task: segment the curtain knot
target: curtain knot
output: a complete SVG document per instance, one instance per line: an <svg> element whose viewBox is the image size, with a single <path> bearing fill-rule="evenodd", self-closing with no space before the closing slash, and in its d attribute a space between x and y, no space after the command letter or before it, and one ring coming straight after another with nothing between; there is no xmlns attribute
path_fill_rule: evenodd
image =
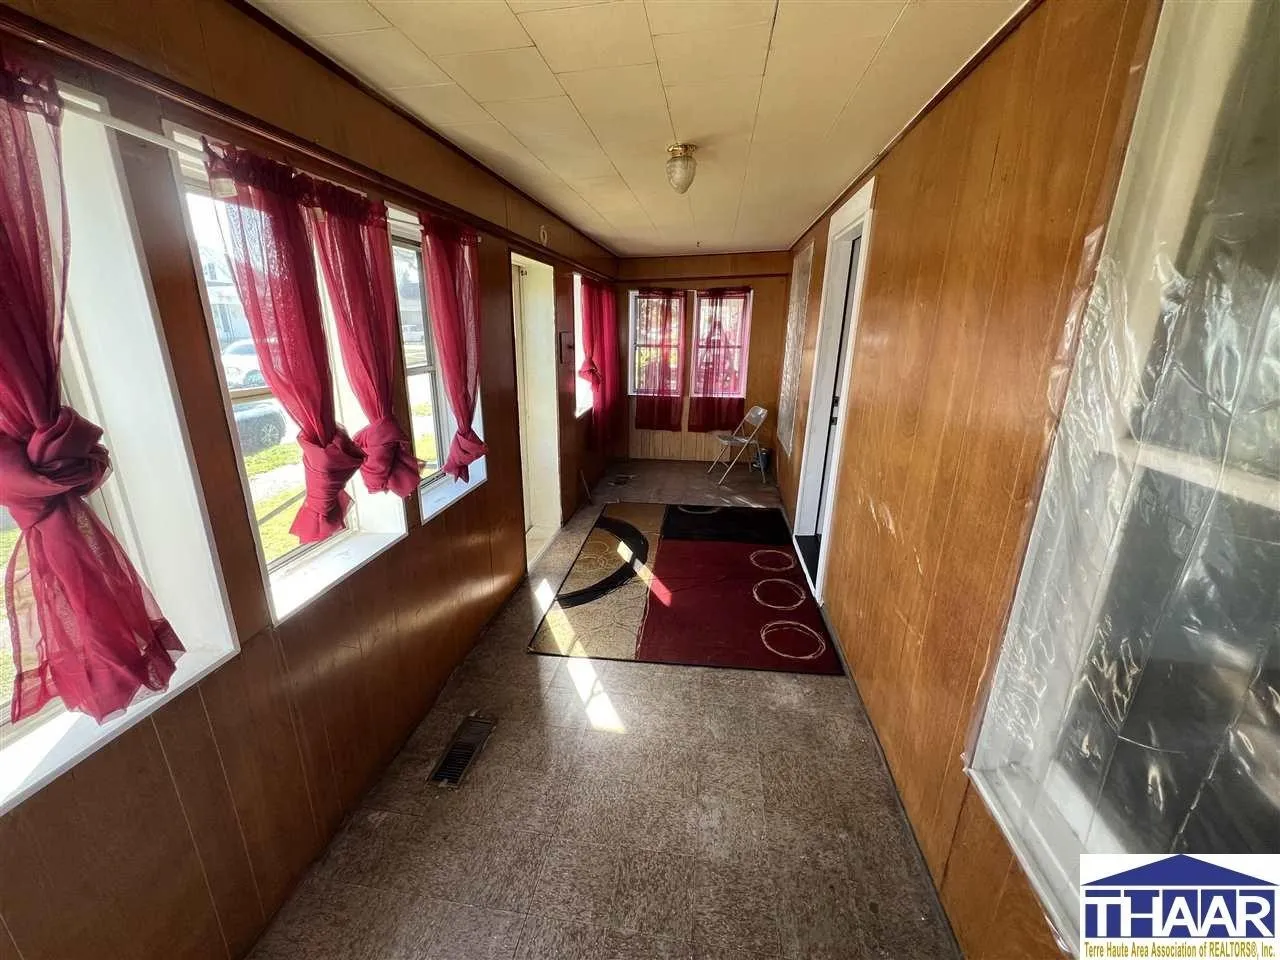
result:
<svg viewBox="0 0 1280 960"><path fill-rule="evenodd" d="M578 372L581 377L586 380L594 387L599 387L603 382L603 378L597 365L592 358L586 358Z"/></svg>
<svg viewBox="0 0 1280 960"><path fill-rule="evenodd" d="M485 455L487 451L487 447L471 426L457 430L451 443L447 459L443 468L445 473L464 482L469 482L469 464Z"/></svg>
<svg viewBox="0 0 1280 960"><path fill-rule="evenodd" d="M360 469L368 490L375 492L389 490L401 497L409 496L417 487L422 464L414 455L411 443L398 422L390 417L384 417L357 432L353 438L355 443L364 453L365 459Z"/></svg>
<svg viewBox="0 0 1280 960"><path fill-rule="evenodd" d="M346 514L352 500L343 488L363 463L366 455L351 439L342 428L338 427L328 442L323 445L300 435L297 441L301 449L305 476L305 499L289 531L305 544L321 541L344 527Z"/></svg>
<svg viewBox="0 0 1280 960"><path fill-rule="evenodd" d="M10 437L0 436L0 504L6 507L23 530L29 529L48 515L65 494L86 496L102 484L110 470L110 454L100 442L102 429L64 405L50 423L37 429L25 444Z"/></svg>

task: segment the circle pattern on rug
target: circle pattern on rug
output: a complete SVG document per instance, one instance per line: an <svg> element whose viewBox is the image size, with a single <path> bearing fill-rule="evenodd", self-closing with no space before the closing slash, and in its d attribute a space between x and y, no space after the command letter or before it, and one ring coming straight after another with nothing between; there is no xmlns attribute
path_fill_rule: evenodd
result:
<svg viewBox="0 0 1280 960"><path fill-rule="evenodd" d="M676 509L686 514L693 515L709 515L717 513L721 511L722 507L714 505L709 506L689 505L677 505Z"/></svg>
<svg viewBox="0 0 1280 960"><path fill-rule="evenodd" d="M785 611L794 610L803 604L805 597L805 591L792 581L779 578L770 578L757 582L752 589L752 594L757 603L774 610Z"/></svg>
<svg viewBox="0 0 1280 960"><path fill-rule="evenodd" d="M765 548L752 552L749 557L751 563L759 569L774 572L779 572L793 569L796 564L794 557L782 550Z"/></svg>
<svg viewBox="0 0 1280 960"><path fill-rule="evenodd" d="M826 653L827 645L825 639L814 629L804 624L793 621L780 620L771 622L761 628L760 635L763 645L771 652L778 656L792 660L814 660Z"/></svg>

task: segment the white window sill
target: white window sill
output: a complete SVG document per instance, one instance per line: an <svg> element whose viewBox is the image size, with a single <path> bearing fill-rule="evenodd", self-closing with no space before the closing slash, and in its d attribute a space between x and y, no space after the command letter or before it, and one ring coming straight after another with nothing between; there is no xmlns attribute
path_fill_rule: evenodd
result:
<svg viewBox="0 0 1280 960"><path fill-rule="evenodd" d="M487 458L483 457L469 465L469 480L465 482L454 480L443 474L438 475L422 485L419 492L421 520L424 524L439 514L473 490L484 484L487 479Z"/></svg>
<svg viewBox="0 0 1280 960"><path fill-rule="evenodd" d="M587 406L584 408L582 408L575 411L575 419L581 419L592 411L592 406Z"/></svg>
<svg viewBox="0 0 1280 960"><path fill-rule="evenodd" d="M358 570L375 557L405 536L404 532L394 533L357 531L338 536L332 544L307 553L296 561L285 565L270 574L270 593L276 623L282 622L332 586Z"/></svg>
<svg viewBox="0 0 1280 960"><path fill-rule="evenodd" d="M86 715L64 710L29 726L25 724L16 729L0 728L0 817L83 759L101 748L236 655L238 650L196 648L181 654L167 690L160 693L141 692L139 698L124 713L100 725Z"/></svg>

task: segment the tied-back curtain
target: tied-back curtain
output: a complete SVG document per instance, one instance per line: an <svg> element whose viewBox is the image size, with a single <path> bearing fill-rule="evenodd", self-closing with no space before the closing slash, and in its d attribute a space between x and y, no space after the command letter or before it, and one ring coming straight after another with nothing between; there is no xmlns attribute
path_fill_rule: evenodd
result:
<svg viewBox="0 0 1280 960"><path fill-rule="evenodd" d="M662 290L641 290L636 294L632 354L636 428L680 432L682 423L682 339L685 295L682 291Z"/></svg>
<svg viewBox="0 0 1280 960"><path fill-rule="evenodd" d="M469 480L469 465L486 454L485 444L475 432L473 422L478 397L480 360L480 327L476 248L480 239L473 230L443 218L422 214L421 219L428 299L427 304L435 347L456 429L443 469L446 474L465 482Z"/></svg>
<svg viewBox="0 0 1280 960"><path fill-rule="evenodd" d="M584 277L581 282L581 299L583 351L584 361L579 373L592 386L592 407L591 438L596 449L607 450L611 447L618 418L618 407L622 394L620 390L615 295L610 285Z"/></svg>
<svg viewBox="0 0 1280 960"><path fill-rule="evenodd" d="M747 289L712 289L698 295L692 361L688 431L695 432L734 429L742 419L745 411L746 359L750 320L751 291Z"/></svg>
<svg viewBox="0 0 1280 960"><path fill-rule="evenodd" d="M334 316L344 369L369 425L355 434L353 440L366 456L360 469L366 488L372 492L390 490L403 498L417 489L421 464L414 456L410 439L394 416L393 386L398 364L396 348L397 326L396 295L385 204L328 182L309 178L306 208Z"/></svg>
<svg viewBox="0 0 1280 960"><path fill-rule="evenodd" d="M5 607L16 668L10 716L15 723L33 714L54 697L100 722L128 706L141 688L166 689L182 646L120 545L83 499L103 484L111 465L99 428L62 403L59 376L63 315L70 248L60 150L61 102L52 78L0 62L0 501L21 529L5 575Z"/></svg>
<svg viewBox="0 0 1280 960"><path fill-rule="evenodd" d="M288 166L231 146L215 149L206 142L206 165L215 198L220 199L219 220L264 380L299 428L297 441L302 448L306 496L289 530L304 544L321 541L344 528L351 497L343 489L366 457L336 422L331 374L326 348L315 266L301 201L307 189L307 180Z"/></svg>

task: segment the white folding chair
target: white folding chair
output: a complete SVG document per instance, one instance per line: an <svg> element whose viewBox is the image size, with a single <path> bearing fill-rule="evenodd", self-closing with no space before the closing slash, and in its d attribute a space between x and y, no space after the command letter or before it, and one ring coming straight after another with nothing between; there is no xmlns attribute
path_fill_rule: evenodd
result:
<svg viewBox="0 0 1280 960"><path fill-rule="evenodd" d="M727 465L716 485L722 485L729 473L749 447L754 449L754 455L748 464L749 471L760 465L762 484L767 479L762 465L759 464L760 456L760 447L756 438L767 417L767 409L757 405L749 409L743 419L731 434L721 431L714 434L721 446L716 458L709 467L707 472L711 473L723 459L727 460L731 450L737 449L737 453Z"/></svg>

